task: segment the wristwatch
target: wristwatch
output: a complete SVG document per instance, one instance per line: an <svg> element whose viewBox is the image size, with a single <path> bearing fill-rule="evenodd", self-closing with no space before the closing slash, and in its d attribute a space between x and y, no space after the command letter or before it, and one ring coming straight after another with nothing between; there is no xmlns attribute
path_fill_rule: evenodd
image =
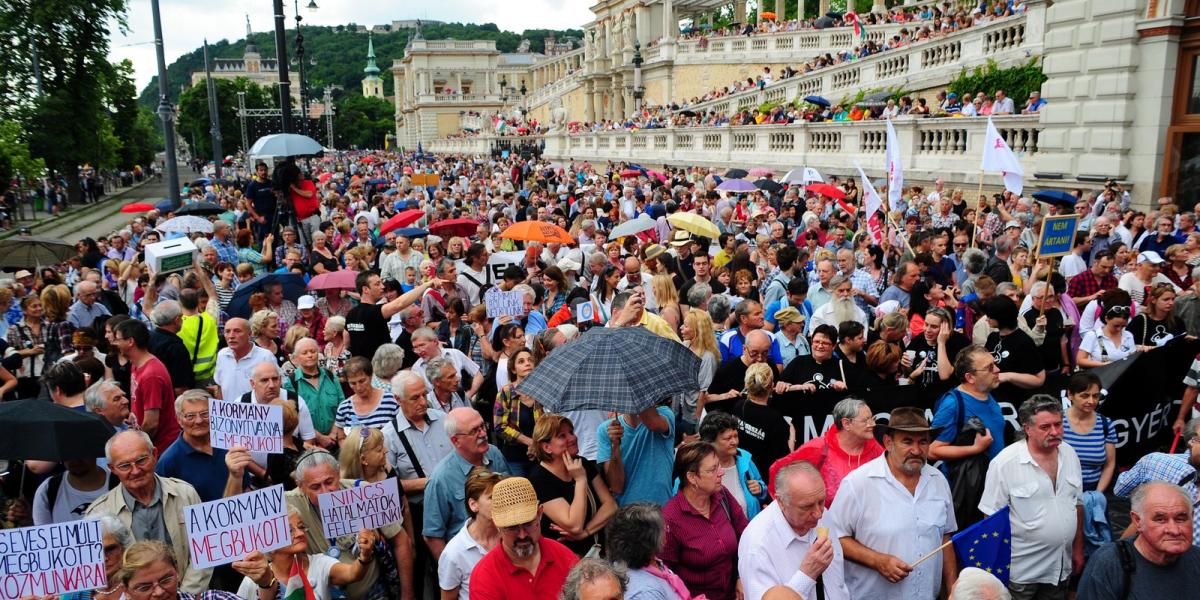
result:
<svg viewBox="0 0 1200 600"><path fill-rule="evenodd" d="M273 575L271 579L267 585L257 585L261 589L268 589L277 585L278 583L277 579Z"/></svg>

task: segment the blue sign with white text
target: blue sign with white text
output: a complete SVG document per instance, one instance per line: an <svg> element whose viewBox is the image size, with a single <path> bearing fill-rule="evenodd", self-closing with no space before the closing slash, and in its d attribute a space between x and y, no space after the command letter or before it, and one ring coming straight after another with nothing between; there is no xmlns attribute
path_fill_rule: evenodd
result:
<svg viewBox="0 0 1200 600"><path fill-rule="evenodd" d="M1047 216L1043 221L1042 230L1040 234L1037 257L1042 258L1056 257L1068 255L1074 247L1075 235L1080 215L1074 214Z"/></svg>

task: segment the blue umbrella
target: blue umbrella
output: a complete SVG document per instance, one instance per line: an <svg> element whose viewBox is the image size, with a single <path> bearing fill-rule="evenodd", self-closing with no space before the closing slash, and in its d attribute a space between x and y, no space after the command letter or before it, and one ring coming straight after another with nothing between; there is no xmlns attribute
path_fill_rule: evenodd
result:
<svg viewBox="0 0 1200 600"><path fill-rule="evenodd" d="M375 178L366 182L370 185L380 185L388 183L388 180L383 178Z"/></svg>
<svg viewBox="0 0 1200 600"><path fill-rule="evenodd" d="M197 178L193 183L193 185L208 185L212 183L209 178Z"/></svg>
<svg viewBox="0 0 1200 600"><path fill-rule="evenodd" d="M384 195L390 195L397 194L399 190L397 188L393 187L388 189L383 192Z"/></svg>
<svg viewBox="0 0 1200 600"><path fill-rule="evenodd" d="M156 210L160 212L166 212L171 210L172 206L172 201L170 198L159 201L154 205Z"/></svg>
<svg viewBox="0 0 1200 600"><path fill-rule="evenodd" d="M742 179L727 179L718 185L717 190L731 192L750 192L755 191L758 189L752 182Z"/></svg>
<svg viewBox="0 0 1200 600"><path fill-rule="evenodd" d="M829 107L831 103L827 100L822 97L813 95L815 96L808 96L804 98L804 102L806 102L824 107Z"/></svg>
<svg viewBox="0 0 1200 600"><path fill-rule="evenodd" d="M263 290L264 284L275 282L282 284L284 298L293 302L305 293L306 285L303 277L295 273L268 273L256 277L239 286L235 292L226 310L231 317L249 318L251 316L248 302L252 294Z"/></svg>
<svg viewBox="0 0 1200 600"><path fill-rule="evenodd" d="M1034 199L1053 205L1063 206L1072 209L1079 200L1074 195L1064 191L1051 189L1049 190L1043 190L1036 192L1032 195Z"/></svg>
<svg viewBox="0 0 1200 600"><path fill-rule="evenodd" d="M429 236L429 232L425 229L413 227L403 228L395 230L396 235L412 238Z"/></svg>

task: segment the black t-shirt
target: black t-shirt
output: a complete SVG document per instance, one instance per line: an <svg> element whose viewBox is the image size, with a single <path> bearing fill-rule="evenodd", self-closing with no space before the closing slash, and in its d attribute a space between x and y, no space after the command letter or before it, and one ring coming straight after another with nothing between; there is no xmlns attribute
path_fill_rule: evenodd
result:
<svg viewBox="0 0 1200 600"><path fill-rule="evenodd" d="M1151 319L1147 313L1143 312L1133 318L1127 327L1128 331L1132 334L1136 344L1141 345L1154 346L1186 333L1181 321L1176 319L1173 325L1164 320Z"/></svg>
<svg viewBox="0 0 1200 600"><path fill-rule="evenodd" d="M694 278L687 281L682 287L679 292L679 302L686 304L687 302L687 294L696 283L697 283ZM706 283L710 286L713 294L720 294L726 292L727 288L723 285L714 277Z"/></svg>
<svg viewBox="0 0 1200 600"><path fill-rule="evenodd" d="M814 384L818 390L829 389L834 380L844 382L850 377L841 360L835 357L831 357L823 362L817 362L812 355L798 356L789 363L780 376L779 380L792 384L800 385L808 383Z"/></svg>
<svg viewBox="0 0 1200 600"><path fill-rule="evenodd" d="M261 216L267 218L269 223L276 209L276 197L270 181L260 183L256 180L252 180L247 186L245 192L245 196L250 199L256 212Z"/></svg>
<svg viewBox="0 0 1200 600"><path fill-rule="evenodd" d="M731 412L739 421L739 447L749 452L760 473L766 476L772 464L789 453L789 426L781 414L772 408L755 403L747 399L740 399L734 405Z"/></svg>
<svg viewBox="0 0 1200 600"><path fill-rule="evenodd" d="M574 502L575 485L574 481L563 481L539 464L532 465L528 478L537 495L539 503L544 503L560 498L564 499L568 505ZM560 534L553 530L551 519L543 513L541 528L544 536L560 541L578 555L583 556L595 542L595 535L579 541L560 540ZM599 506L599 498L591 484L598 475L596 464L592 461L585 458L581 458L586 474L588 485L588 492L593 497L588 501L584 521L585 525L591 520Z"/></svg>
<svg viewBox="0 0 1200 600"><path fill-rule="evenodd" d="M1038 348L1029 335L1017 328L1008 335L1002 337L998 331L991 333L987 339L985 347L993 356L1001 371L1025 374L1036 374L1044 370ZM1011 383L1003 383L995 390L994 395L998 400L1010 402L1016 407L1036 391L1019 387Z"/></svg>
<svg viewBox="0 0 1200 600"><path fill-rule="evenodd" d="M1044 313L1046 318L1045 337L1039 351L1044 369L1048 372L1058 371L1062 366L1062 354L1061 341L1065 333L1063 314L1058 309L1048 310ZM1029 310L1022 317L1030 328L1034 327L1039 315L1038 310Z"/></svg>
<svg viewBox="0 0 1200 600"><path fill-rule="evenodd" d="M319 264L324 266L326 272L336 271L340 269L339 263L336 257L326 257L316 252L310 252L310 265L314 267ZM311 273L317 274L314 269Z"/></svg>
<svg viewBox="0 0 1200 600"><path fill-rule="evenodd" d="M926 396L936 399L958 383L957 377L952 375L948 380L941 380L938 371L938 348L936 342L931 346L923 335L918 335L907 345L907 350L916 352L912 363L914 369L923 361L927 360L924 372L913 384L922 386L931 393ZM949 363L953 364L959 352L971 344L970 340L964 335L957 332L952 332L946 342Z"/></svg>
<svg viewBox="0 0 1200 600"><path fill-rule="evenodd" d="M382 315L381 305L361 303L349 311L346 318L346 328L349 333L349 347L352 356L371 358L379 346L391 342L389 333L388 320Z"/></svg>
<svg viewBox="0 0 1200 600"><path fill-rule="evenodd" d="M726 393L732 390L743 390L745 386L745 375L748 367L739 357L722 364L718 368L708 389L710 395L717 395ZM735 399L714 402L708 402L705 406L707 411L717 411L728 412L732 409Z"/></svg>

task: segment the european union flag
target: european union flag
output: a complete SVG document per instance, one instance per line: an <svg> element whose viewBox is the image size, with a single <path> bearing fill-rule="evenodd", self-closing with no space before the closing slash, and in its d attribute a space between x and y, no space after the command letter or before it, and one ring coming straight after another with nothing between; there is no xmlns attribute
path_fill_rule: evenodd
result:
<svg viewBox="0 0 1200 600"><path fill-rule="evenodd" d="M970 566L982 569L994 575L1007 585L1009 581L1009 572L1011 560L1011 529L1009 517L1009 507L1006 506L988 517L953 536L952 541L958 557L958 566L961 568Z"/></svg>

